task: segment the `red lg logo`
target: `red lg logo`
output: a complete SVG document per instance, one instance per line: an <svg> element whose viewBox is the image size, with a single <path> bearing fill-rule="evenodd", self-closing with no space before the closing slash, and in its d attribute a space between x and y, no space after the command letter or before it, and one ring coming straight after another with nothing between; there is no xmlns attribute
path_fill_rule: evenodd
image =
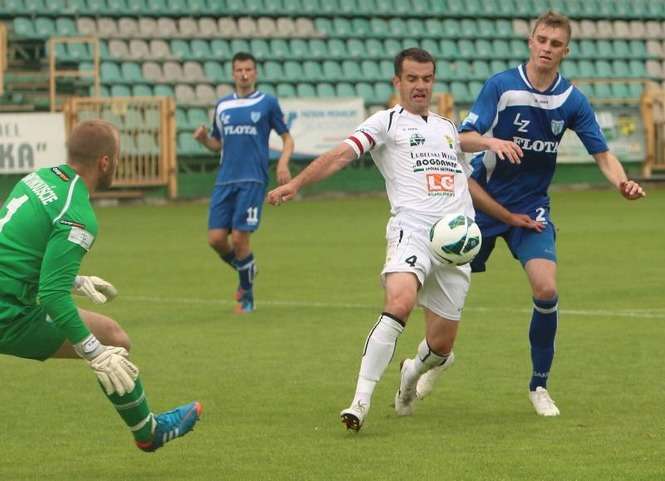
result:
<svg viewBox="0 0 665 481"><path fill-rule="evenodd" d="M454 192L454 174L448 173L441 174L434 173L427 174L428 192Z"/></svg>

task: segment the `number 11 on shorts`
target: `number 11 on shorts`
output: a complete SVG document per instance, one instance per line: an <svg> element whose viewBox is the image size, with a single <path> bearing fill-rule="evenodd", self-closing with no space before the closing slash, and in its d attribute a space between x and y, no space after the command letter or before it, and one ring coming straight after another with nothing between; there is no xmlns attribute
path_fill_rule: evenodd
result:
<svg viewBox="0 0 665 481"><path fill-rule="evenodd" d="M251 224L250 225L259 223L258 222L258 207L251 207L247 209L247 224Z"/></svg>

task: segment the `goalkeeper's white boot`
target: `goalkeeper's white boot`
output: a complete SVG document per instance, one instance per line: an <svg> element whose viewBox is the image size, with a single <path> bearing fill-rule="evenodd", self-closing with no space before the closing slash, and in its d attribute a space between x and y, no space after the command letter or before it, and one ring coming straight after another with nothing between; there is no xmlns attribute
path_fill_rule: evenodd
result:
<svg viewBox="0 0 665 481"><path fill-rule="evenodd" d="M400 385L395 397L395 401L394 405L397 416L408 416L413 414L414 404L417 398L416 393L416 386L414 382L408 383L406 379L406 374L411 367L414 361L413 359L405 359L400 364Z"/></svg>
<svg viewBox="0 0 665 481"><path fill-rule="evenodd" d="M340 415L342 423L346 426L347 430L359 431L363 424L369 410L369 404L360 401L356 401L348 408L341 411Z"/></svg>
<svg viewBox="0 0 665 481"><path fill-rule="evenodd" d="M557 416L561 413L545 388L538 386L535 391L529 391L529 397L534 408L537 413L542 416Z"/></svg>
<svg viewBox="0 0 665 481"><path fill-rule="evenodd" d="M452 351L443 365L435 367L422 374L417 383L416 388L416 393L417 399L422 400L431 393L436 383L445 370L446 370L454 363L455 357Z"/></svg>

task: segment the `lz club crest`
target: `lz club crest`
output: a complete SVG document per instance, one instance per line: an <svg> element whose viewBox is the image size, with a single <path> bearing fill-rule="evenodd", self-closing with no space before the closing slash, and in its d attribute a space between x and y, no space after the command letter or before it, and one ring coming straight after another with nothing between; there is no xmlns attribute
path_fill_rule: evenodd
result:
<svg viewBox="0 0 665 481"><path fill-rule="evenodd" d="M551 129L553 134L556 135L560 135L564 128L564 120L552 120L551 123Z"/></svg>
<svg viewBox="0 0 665 481"><path fill-rule="evenodd" d="M257 123L260 120L261 116L261 112L252 111L250 115L250 117L253 123Z"/></svg>

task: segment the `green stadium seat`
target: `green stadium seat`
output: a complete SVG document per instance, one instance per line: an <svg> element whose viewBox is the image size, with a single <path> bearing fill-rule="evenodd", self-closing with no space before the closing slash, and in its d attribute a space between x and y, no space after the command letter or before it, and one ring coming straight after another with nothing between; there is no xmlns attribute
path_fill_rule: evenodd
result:
<svg viewBox="0 0 665 481"><path fill-rule="evenodd" d="M190 125L187 114L187 110L181 107L177 107L175 113L176 129L180 131L187 130L193 130L194 127Z"/></svg>
<svg viewBox="0 0 665 481"><path fill-rule="evenodd" d="M365 18L359 18L357 17L352 19L351 26L354 36L361 37L368 37L371 33L371 29L369 21ZM351 0L353 4L356 4L355 0Z"/></svg>
<svg viewBox="0 0 665 481"><path fill-rule="evenodd" d="M198 108L191 108L187 110L187 121L188 125L195 129L202 125L208 126L211 121L206 109Z"/></svg>
<svg viewBox="0 0 665 481"><path fill-rule="evenodd" d="M195 39L191 41L190 46L191 56L188 58L199 60L205 60L213 57L208 41L200 39ZM252 52L259 58L259 56L253 48Z"/></svg>
<svg viewBox="0 0 665 481"><path fill-rule="evenodd" d="M491 46L491 50L494 58L498 58L507 59L512 57L508 41L501 39L497 39L492 41Z"/></svg>
<svg viewBox="0 0 665 481"><path fill-rule="evenodd" d="M356 96L363 98L366 105L372 105L376 103L375 93L372 85L366 82L358 82L355 87L356 89Z"/></svg>
<svg viewBox="0 0 665 481"><path fill-rule="evenodd" d="M240 15L259 15L265 12L267 13L263 1L259 0L228 0L226 5L227 13L231 14Z"/></svg>
<svg viewBox="0 0 665 481"><path fill-rule="evenodd" d="M78 36L78 30L74 22L71 18L65 17L56 18L55 27L58 36Z"/></svg>
<svg viewBox="0 0 665 481"><path fill-rule="evenodd" d="M37 37L44 38L48 38L52 36L56 35L55 23L51 18L43 17L38 17L34 23L34 30Z"/></svg>
<svg viewBox="0 0 665 481"><path fill-rule="evenodd" d="M366 57L375 58L379 58L384 57L384 48L382 43L379 39L371 38L364 41Z"/></svg>
<svg viewBox="0 0 665 481"><path fill-rule="evenodd" d="M484 80L488 78L492 73L488 62L483 60L474 60L471 66L474 78Z"/></svg>
<svg viewBox="0 0 665 481"><path fill-rule="evenodd" d="M644 87L642 83L633 82L629 82L627 85L628 89L628 94L629 98L640 98L643 92Z"/></svg>
<svg viewBox="0 0 665 481"><path fill-rule="evenodd" d="M13 16L19 14L25 15L26 13L23 0L6 0L0 4L0 14L5 15Z"/></svg>
<svg viewBox="0 0 665 481"><path fill-rule="evenodd" d="M282 9L281 14L285 13L289 15L289 16L300 15L303 9L303 3L306 3L310 0L303 0L302 2L299 0L284 0L282 5Z"/></svg>
<svg viewBox="0 0 665 481"><path fill-rule="evenodd" d="M187 14L196 16L207 15L211 13L205 1L206 0L187 0L186 4L184 4L186 9ZM131 0L132 4L135 0Z"/></svg>
<svg viewBox="0 0 665 481"><path fill-rule="evenodd" d="M609 84L605 82L599 82L594 85L594 93L595 97L602 99L608 99L613 97L612 91Z"/></svg>
<svg viewBox="0 0 665 481"><path fill-rule="evenodd" d="M76 61L87 60L92 58L91 50L89 45L84 43L70 43L67 48L68 52L68 58Z"/></svg>
<svg viewBox="0 0 665 481"><path fill-rule="evenodd" d="M374 85L375 98L377 102L381 104L386 105L394 93L394 89L391 83L385 82L375 82Z"/></svg>
<svg viewBox="0 0 665 481"><path fill-rule="evenodd" d="M470 82L469 82L467 88L468 86L469 93L474 102L476 98L477 98L483 86L483 83L479 81L472 81Z"/></svg>
<svg viewBox="0 0 665 481"><path fill-rule="evenodd" d="M303 80L304 74L300 62L290 60L283 63L284 80L287 81L297 82Z"/></svg>
<svg viewBox="0 0 665 481"><path fill-rule="evenodd" d="M446 18L442 23L442 27L441 34L443 37L456 39L462 36L461 26L458 20L449 18Z"/></svg>
<svg viewBox="0 0 665 481"><path fill-rule="evenodd" d="M490 71L494 74L507 70L509 66L507 62L503 60L492 60L490 63Z"/></svg>
<svg viewBox="0 0 665 481"><path fill-rule="evenodd" d="M423 21L419 19L411 18L406 21L406 31L410 37L411 36L418 38L435 35L438 30L430 31L426 29ZM397 4L402 5L408 5L408 2L397 2Z"/></svg>
<svg viewBox="0 0 665 481"><path fill-rule="evenodd" d="M174 97L174 91L172 86L170 85L162 84L158 84L154 86L153 90L154 96L169 97Z"/></svg>
<svg viewBox="0 0 665 481"><path fill-rule="evenodd" d="M132 86L132 95L138 97L151 97L153 94L152 89L149 85L141 84L137 84Z"/></svg>
<svg viewBox="0 0 665 481"><path fill-rule="evenodd" d="M300 15L304 15L307 17L314 17L321 14L322 10L320 0L308 0L304 1L300 7Z"/></svg>
<svg viewBox="0 0 665 481"><path fill-rule="evenodd" d="M610 84L611 96L613 98L621 99L625 99L630 98L630 93L627 84L622 82L614 82Z"/></svg>
<svg viewBox="0 0 665 481"><path fill-rule="evenodd" d="M461 37L474 39L480 36L485 36L485 33L479 30L477 26L476 22L477 21L467 18L461 20L460 25L460 35Z"/></svg>
<svg viewBox="0 0 665 481"><path fill-rule="evenodd" d="M105 0L86 0L84 8L85 9L81 10L87 14L105 14L107 9Z"/></svg>
<svg viewBox="0 0 665 481"><path fill-rule="evenodd" d="M126 97L131 96L131 92L129 87L125 85L117 84L111 85L110 92L110 93L112 97Z"/></svg>
<svg viewBox="0 0 665 481"><path fill-rule="evenodd" d="M391 79L394 75L394 62L389 60L382 60L379 64L380 74L382 80L387 80Z"/></svg>
<svg viewBox="0 0 665 481"><path fill-rule="evenodd" d="M230 48L232 53L234 54L238 52L249 52L250 50L250 46L248 41L243 39L233 39L230 44Z"/></svg>
<svg viewBox="0 0 665 481"><path fill-rule="evenodd" d="M496 55L493 50L492 45L489 40L483 39L479 39L474 42L475 49L476 53L476 57L488 59L492 58Z"/></svg>
<svg viewBox="0 0 665 481"><path fill-rule="evenodd" d="M433 89L433 93L448 93L450 89L449 85L448 83L439 81L434 84Z"/></svg>
<svg viewBox="0 0 665 481"><path fill-rule="evenodd" d="M588 57L591 58L600 58L607 59L616 58L613 51L612 43L608 40L598 40L596 43L596 53L595 57Z"/></svg>
<svg viewBox="0 0 665 481"><path fill-rule="evenodd" d="M175 39L170 41L170 50L173 55L177 58L184 60L190 59L192 55L189 44L186 40L179 39Z"/></svg>
<svg viewBox="0 0 665 481"><path fill-rule="evenodd" d="M363 80L363 74L357 61L353 60L346 60L342 62L342 68L344 79L350 81Z"/></svg>
<svg viewBox="0 0 665 481"><path fill-rule="evenodd" d="M285 59L291 57L291 51L289 45L285 39L271 39L270 42L270 57L274 59Z"/></svg>
<svg viewBox="0 0 665 481"><path fill-rule="evenodd" d="M386 21L382 19L378 18L372 18L369 23L370 29L370 35L377 37L389 37L390 35L389 27Z"/></svg>
<svg viewBox="0 0 665 481"><path fill-rule="evenodd" d="M629 44L627 41L620 39L616 39L611 42L611 47L613 54L614 54L612 58L627 58L631 57L631 52Z"/></svg>
<svg viewBox="0 0 665 481"><path fill-rule="evenodd" d="M294 39L289 42L290 52L290 58L296 58L301 59L309 57L308 45L306 41L302 39Z"/></svg>
<svg viewBox="0 0 665 481"><path fill-rule="evenodd" d="M599 54L596 43L593 40L585 39L577 43L578 49L578 54L574 56L577 58L582 58L595 59ZM607 41L602 48L606 48Z"/></svg>
<svg viewBox="0 0 665 481"><path fill-rule="evenodd" d="M336 96L345 98L352 97L357 97L356 92L354 88L350 83L346 82L340 82L336 84Z"/></svg>
<svg viewBox="0 0 665 481"><path fill-rule="evenodd" d="M285 98L296 97L296 92L295 88L292 84L284 83L278 83L276 89L277 96L281 98Z"/></svg>
<svg viewBox="0 0 665 481"><path fill-rule="evenodd" d="M420 43L418 39L412 38L406 38L402 39L402 49L414 48L418 48Z"/></svg>
<svg viewBox="0 0 665 481"><path fill-rule="evenodd" d="M419 16L424 17L429 17L437 14L432 9L436 6L429 3L429 2L415 1L410 5L410 14ZM440 2L434 2L435 4ZM407 4L407 2L404 3Z"/></svg>
<svg viewBox="0 0 665 481"><path fill-rule="evenodd" d="M346 38L353 36L353 30L351 26L351 22L345 18L339 17L335 17L333 20L333 26L335 35Z"/></svg>
<svg viewBox="0 0 665 481"><path fill-rule="evenodd" d="M465 83L458 81L453 81L450 85L450 92L454 99L458 103L471 103L473 100Z"/></svg>
<svg viewBox="0 0 665 481"><path fill-rule="evenodd" d="M263 64L262 73L262 78L267 81L274 82L284 81L284 73L281 64L277 62L273 61L268 61Z"/></svg>
<svg viewBox="0 0 665 481"><path fill-rule="evenodd" d="M331 98L336 96L336 93L334 87L331 83L318 83L316 87L316 96L323 98Z"/></svg>
<svg viewBox="0 0 665 481"><path fill-rule="evenodd" d="M481 37L488 38L494 38L501 35L497 34L496 30L495 22L485 18L482 18L475 21L474 29L476 33L475 38ZM462 28L464 29L464 24Z"/></svg>
<svg viewBox="0 0 665 481"><path fill-rule="evenodd" d="M335 36L335 32L334 28L330 19L326 18L316 18L314 21L315 29L326 37Z"/></svg>
<svg viewBox="0 0 665 481"><path fill-rule="evenodd" d="M596 60L594 63L594 77L599 78L609 78L618 73L614 72L610 63L606 60ZM627 69L627 65L622 68Z"/></svg>
<svg viewBox="0 0 665 481"><path fill-rule="evenodd" d="M457 50L460 57L466 59L471 59L476 57L476 50L473 41L468 39L462 39L457 42Z"/></svg>
<svg viewBox="0 0 665 481"><path fill-rule="evenodd" d="M66 62L72 60L69 54L67 47L67 45L62 43L58 43L55 48L56 62Z"/></svg>
<svg viewBox="0 0 665 481"><path fill-rule="evenodd" d="M526 40L518 39L520 40L514 39L510 41L510 50L512 53L511 58L520 60L521 61L525 60L529 58L529 51Z"/></svg>
<svg viewBox="0 0 665 481"><path fill-rule="evenodd" d="M264 12L270 15L278 15L282 14L284 9L282 0L269 0L264 3Z"/></svg>
<svg viewBox="0 0 665 481"><path fill-rule="evenodd" d="M104 83L112 84L117 83L123 83L123 79L121 75L119 66L113 62L104 61L101 64L100 70L101 80Z"/></svg>
<svg viewBox="0 0 665 481"><path fill-rule="evenodd" d="M341 39L330 39L328 42L328 49L331 58L336 58L340 59L342 58L346 58L347 54L347 50L346 45Z"/></svg>
<svg viewBox="0 0 665 481"><path fill-rule="evenodd" d="M393 57L399 53L402 49L401 43L397 40L393 38L389 38L383 41L384 47L384 51L389 57Z"/></svg>
<svg viewBox="0 0 665 481"><path fill-rule="evenodd" d="M630 40L629 45L629 50L630 52L629 57L636 58L640 58L644 59L649 57L646 46L645 42L641 40Z"/></svg>
<svg viewBox="0 0 665 481"><path fill-rule="evenodd" d="M344 79L344 74L343 74L341 66L339 62L330 60L323 61L322 70L323 68L323 75L326 81L333 82Z"/></svg>
<svg viewBox="0 0 665 481"><path fill-rule="evenodd" d="M105 9L106 13L113 15L122 15L126 14L129 10L129 6L125 0L107 0Z"/></svg>
<svg viewBox="0 0 665 481"><path fill-rule="evenodd" d="M449 70L451 73L450 77L459 80L467 80L472 78L473 74L470 67L470 63L466 61L460 60L458 61L452 62L448 65L450 65Z"/></svg>
<svg viewBox="0 0 665 481"><path fill-rule="evenodd" d="M646 67L644 61L640 60L629 60L629 76L633 78L643 78L647 76Z"/></svg>
<svg viewBox="0 0 665 481"><path fill-rule="evenodd" d="M151 133L143 132L139 132L137 138L137 147L141 153L147 153L150 155L157 155L161 152L158 144L156 140L155 134Z"/></svg>
<svg viewBox="0 0 665 481"><path fill-rule="evenodd" d="M308 49L311 57L318 59L324 59L328 58L330 54L328 50L327 44L323 40L319 39L312 39L308 41Z"/></svg>
<svg viewBox="0 0 665 481"><path fill-rule="evenodd" d="M228 79L224 71L221 63L217 61L206 61L203 66L204 72L207 78L214 82L222 82ZM263 69L265 72L265 64Z"/></svg>
<svg viewBox="0 0 665 481"><path fill-rule="evenodd" d="M177 142L177 148L178 154L183 155L190 156L207 155L211 154L203 146L192 137L192 133L188 131L178 133Z"/></svg>
<svg viewBox="0 0 665 481"><path fill-rule="evenodd" d="M166 1L167 0L146 0L145 9L145 13L156 16L167 16L171 14L171 12Z"/></svg>
<svg viewBox="0 0 665 481"><path fill-rule="evenodd" d="M229 43L227 40L219 39L213 39L210 43L210 48L212 57L220 60L225 59L233 57L232 56Z"/></svg>
<svg viewBox="0 0 665 481"><path fill-rule="evenodd" d="M313 85L309 83L298 83L296 86L296 96L300 98L311 98L316 97L316 93L315 89Z"/></svg>
<svg viewBox="0 0 665 481"><path fill-rule="evenodd" d="M595 68L592 61L584 59L577 62L578 66L578 73L581 78L590 78L594 77L595 73Z"/></svg>
<svg viewBox="0 0 665 481"><path fill-rule="evenodd" d="M569 79L573 79L577 78L581 76L579 71L577 62L574 60L567 59L561 64L562 75Z"/></svg>
<svg viewBox="0 0 665 481"><path fill-rule="evenodd" d="M350 38L352 39L347 40L347 52L348 57L357 59L364 58L364 54L365 50L364 44L362 40L354 38Z"/></svg>
<svg viewBox="0 0 665 481"><path fill-rule="evenodd" d="M303 71L304 75L303 80L316 83L320 81L326 80L322 70L321 65L318 61L310 61L312 60L303 62Z"/></svg>
<svg viewBox="0 0 665 481"><path fill-rule="evenodd" d="M456 42L451 39L442 39L440 42L440 55L442 59L454 59L460 57L460 53L458 48Z"/></svg>
<svg viewBox="0 0 665 481"><path fill-rule="evenodd" d="M121 66L121 72L125 82L134 83L140 83L144 82L141 70L139 64L132 62L123 62Z"/></svg>
<svg viewBox="0 0 665 481"><path fill-rule="evenodd" d="M440 19L434 18L427 18L425 21L423 35L438 39L443 31L443 25ZM419 1L414 3L420 3Z"/></svg>
<svg viewBox="0 0 665 481"><path fill-rule="evenodd" d="M421 40L420 47L432 54L435 58L440 56L439 43L434 39L426 38Z"/></svg>
<svg viewBox="0 0 665 481"><path fill-rule="evenodd" d="M476 0L448 0L447 4L448 8L447 9L448 15L453 16L462 16L475 17L481 13L481 8L479 2Z"/></svg>
<svg viewBox="0 0 665 481"><path fill-rule="evenodd" d="M376 61L368 60L363 60L361 64L361 69L364 80L374 80L376 81L384 79L382 76L379 65Z"/></svg>

